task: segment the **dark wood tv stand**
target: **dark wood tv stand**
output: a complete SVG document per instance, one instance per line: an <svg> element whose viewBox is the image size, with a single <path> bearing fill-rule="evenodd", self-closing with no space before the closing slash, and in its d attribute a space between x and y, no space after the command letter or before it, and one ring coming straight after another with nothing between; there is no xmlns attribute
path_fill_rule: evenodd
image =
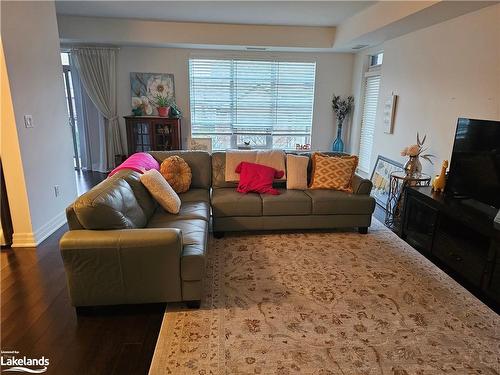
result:
<svg viewBox="0 0 500 375"><path fill-rule="evenodd" d="M450 199L439 193L432 192L430 187L410 187L405 189L404 212L402 231L402 238L454 278L497 312L500 306L500 231L494 228L494 218L498 210L494 208L473 200Z"/></svg>

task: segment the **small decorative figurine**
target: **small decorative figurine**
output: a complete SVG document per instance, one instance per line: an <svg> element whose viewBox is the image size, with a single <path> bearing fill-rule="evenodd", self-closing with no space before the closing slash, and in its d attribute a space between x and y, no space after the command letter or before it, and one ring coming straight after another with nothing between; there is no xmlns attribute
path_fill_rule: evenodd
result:
<svg viewBox="0 0 500 375"><path fill-rule="evenodd" d="M432 190L438 192L443 192L445 187L446 181L446 171L448 167L448 160L444 160L442 164L441 171L440 175L436 175L432 183Z"/></svg>

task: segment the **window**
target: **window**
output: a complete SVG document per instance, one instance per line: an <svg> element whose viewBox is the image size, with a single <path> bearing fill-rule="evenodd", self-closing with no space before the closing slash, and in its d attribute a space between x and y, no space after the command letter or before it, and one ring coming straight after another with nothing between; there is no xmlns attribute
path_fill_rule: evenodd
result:
<svg viewBox="0 0 500 375"><path fill-rule="evenodd" d="M370 56L370 67L378 66L382 64L383 60L383 52L380 52L380 53L373 55Z"/></svg>
<svg viewBox="0 0 500 375"><path fill-rule="evenodd" d="M359 154L359 163L358 168L362 171L368 173L370 168L372 148L373 148L373 142L379 94L381 76L380 75L380 64L382 63L383 53L380 53L369 58L370 66L367 73L365 73L364 86L364 94L363 109L361 121L361 132Z"/></svg>
<svg viewBox="0 0 500 375"><path fill-rule="evenodd" d="M295 149L295 145L310 143L312 123L316 64L312 62L298 62L198 59L189 59L191 128L193 137L211 137L214 150L233 148L248 142L253 148L268 148Z"/></svg>

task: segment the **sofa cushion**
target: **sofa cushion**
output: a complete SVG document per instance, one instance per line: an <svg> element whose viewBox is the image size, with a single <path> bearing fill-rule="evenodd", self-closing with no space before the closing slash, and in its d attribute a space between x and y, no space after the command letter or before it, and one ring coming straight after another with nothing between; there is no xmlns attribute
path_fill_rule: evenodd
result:
<svg viewBox="0 0 500 375"><path fill-rule="evenodd" d="M160 228L165 227L169 227L169 223L176 220L190 220L195 219L209 221L210 215L210 207L208 202L200 202L185 202L181 204L180 210L178 214L172 214L168 212L159 206L155 213L151 217L147 225L149 227L156 227Z"/></svg>
<svg viewBox="0 0 500 375"><path fill-rule="evenodd" d="M124 180L113 176L105 180L86 193L79 197L75 202L73 207L78 220L85 229L99 230L114 229L126 229L141 228L146 225L147 219L143 210L136 199L132 189L128 183Z"/></svg>
<svg viewBox="0 0 500 375"><path fill-rule="evenodd" d="M200 280L204 274L205 268L205 256L208 227L208 221L194 219L192 220L173 220L168 223L168 227L180 229L182 234L183 244L183 251L181 257L181 278L184 280ZM150 227L149 222L147 227Z"/></svg>
<svg viewBox="0 0 500 375"><path fill-rule="evenodd" d="M115 178L122 178L129 184L133 191L134 195L145 214L147 219L149 219L156 209L157 205L156 201L149 192L140 180L140 176L143 174L130 170L120 170L112 176Z"/></svg>
<svg viewBox="0 0 500 375"><path fill-rule="evenodd" d="M237 192L234 188L220 188L213 190L211 199L213 216L217 217L240 216L262 216L262 201L260 195L255 193L242 194Z"/></svg>
<svg viewBox="0 0 500 375"><path fill-rule="evenodd" d="M373 198L367 195L358 195L339 191L323 189L318 189L314 190L306 190L304 193L311 197L312 205L312 213L316 215L329 214L350 214L354 215L361 214L371 214L373 211L375 206L375 202Z"/></svg>
<svg viewBox="0 0 500 375"><path fill-rule="evenodd" d="M192 173L191 188L200 188L209 189L211 186L212 175L211 156L208 152L204 151L151 151L149 152L160 164L167 158L174 155L181 157L189 166Z"/></svg>
<svg viewBox="0 0 500 375"><path fill-rule="evenodd" d="M225 178L226 162L226 152L213 152L212 155L212 188L216 189L217 188L229 188L231 187L236 188L238 184L237 182L226 182Z"/></svg>
<svg viewBox="0 0 500 375"><path fill-rule="evenodd" d="M310 196L303 191L297 190L293 190L279 189L280 195L261 195L263 211L263 216L306 215L310 215L312 211L312 205Z"/></svg>
<svg viewBox="0 0 500 375"><path fill-rule="evenodd" d="M182 203L189 202L205 202L209 203L210 201L210 197L209 190L205 189L195 189L191 188L191 189L184 193L179 194Z"/></svg>

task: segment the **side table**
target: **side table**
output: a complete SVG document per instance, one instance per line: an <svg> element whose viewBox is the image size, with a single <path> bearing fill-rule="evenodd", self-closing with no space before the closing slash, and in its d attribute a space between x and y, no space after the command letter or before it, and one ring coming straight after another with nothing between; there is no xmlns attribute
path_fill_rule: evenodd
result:
<svg viewBox="0 0 500 375"><path fill-rule="evenodd" d="M410 175L408 175L403 171L392 172L390 176L390 181L389 192L386 205L385 225L399 234L401 227L402 212L404 205L404 189L408 186L430 186L431 177L427 174L421 173Z"/></svg>

